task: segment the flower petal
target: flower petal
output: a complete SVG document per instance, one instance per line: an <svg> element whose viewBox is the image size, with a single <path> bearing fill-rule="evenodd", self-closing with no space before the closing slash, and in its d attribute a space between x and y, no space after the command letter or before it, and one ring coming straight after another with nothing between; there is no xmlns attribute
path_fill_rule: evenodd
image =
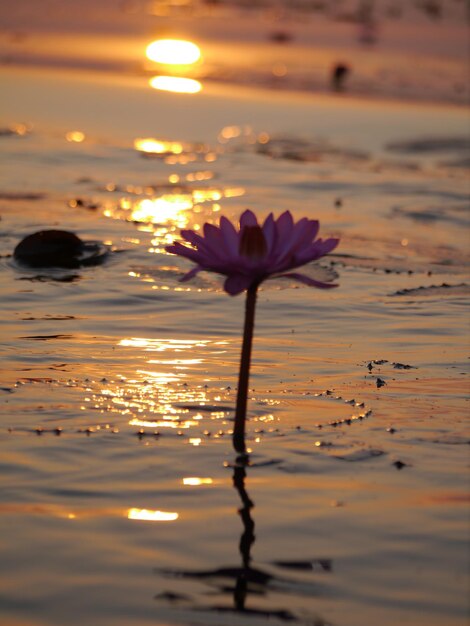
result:
<svg viewBox="0 0 470 626"><path fill-rule="evenodd" d="M264 222L262 228L266 243L268 258L276 243L276 227L273 215L274 214L270 213Z"/></svg>
<svg viewBox="0 0 470 626"><path fill-rule="evenodd" d="M323 241L319 239L312 244L311 247L307 247L298 254L295 259L296 263L294 267L297 267L318 259L332 251L339 244L339 239L331 238Z"/></svg>
<svg viewBox="0 0 470 626"><path fill-rule="evenodd" d="M237 295L243 291L249 288L253 281L253 278L250 276L238 274L233 274L226 279L224 283L224 290L229 294L233 296Z"/></svg>
<svg viewBox="0 0 470 626"><path fill-rule="evenodd" d="M227 248L231 256L238 256L239 242L239 237L237 232L235 228L231 222L223 215L220 220L220 229Z"/></svg>
<svg viewBox="0 0 470 626"><path fill-rule="evenodd" d="M336 248L340 240L337 238L328 238L330 239L323 240L321 239L317 240L317 244L319 244L321 248L321 255L323 256L327 254L333 250L335 248Z"/></svg>
<svg viewBox="0 0 470 626"><path fill-rule="evenodd" d="M204 270L204 268L200 266L196 266L188 272L182 276L179 280L181 282L186 282L192 279L199 272Z"/></svg>
<svg viewBox="0 0 470 626"><path fill-rule="evenodd" d="M225 263L227 257L224 245L222 234L219 228L206 222L203 227L204 236L203 240L203 244L200 245L201 249L207 253L214 261Z"/></svg>
<svg viewBox="0 0 470 626"><path fill-rule="evenodd" d="M214 225L209 223L205 223L203 227L204 236L206 240L220 241L220 232L219 228Z"/></svg>
<svg viewBox="0 0 470 626"><path fill-rule="evenodd" d="M306 218L302 218L298 223L292 225L291 229L289 225L288 220L286 220L287 228L286 232L282 237L282 239L277 247L274 261L275 265L275 271L282 271L296 267L296 264L291 262L295 260L295 253L300 245L299 242L302 241L305 235L309 236L312 229L308 228L310 221ZM311 243L311 236L307 243Z"/></svg>
<svg viewBox="0 0 470 626"><path fill-rule="evenodd" d="M181 231L181 236L193 246L203 255L207 262L216 261L225 261L225 255L221 246L221 236L218 228L210 224L204 224L204 237L194 231L185 229Z"/></svg>
<svg viewBox="0 0 470 626"><path fill-rule="evenodd" d="M283 212L276 221L276 228L279 236L281 237L290 236L293 229L294 224L292 214L288 211Z"/></svg>
<svg viewBox="0 0 470 626"><path fill-rule="evenodd" d="M328 283L319 281L309 277L303 274L297 273L286 273L274 276L277 278L289 278L300 282L309 286L315 287L323 289L328 289L337 287L339 285L332 283Z"/></svg>
<svg viewBox="0 0 470 626"><path fill-rule="evenodd" d="M303 248L311 245L317 234L319 229L319 222L316 220L311 220L308 219L304 220L300 220L296 226L295 234L292 246L294 252L300 252Z"/></svg>
<svg viewBox="0 0 470 626"><path fill-rule="evenodd" d="M276 233L276 243L272 250L270 260L277 265L279 261L286 253L289 249L291 239L294 229L294 224L292 215L288 210L279 216L275 223Z"/></svg>
<svg viewBox="0 0 470 626"><path fill-rule="evenodd" d="M165 250L170 253L181 256L199 264L199 263L203 264L206 259L205 255L198 250L195 250L184 245L179 242L176 242L171 245L165 247Z"/></svg>
<svg viewBox="0 0 470 626"><path fill-rule="evenodd" d="M182 229L180 232L182 238L184 239L196 247L203 241L203 237L195 232L195 231L187 229Z"/></svg>
<svg viewBox="0 0 470 626"><path fill-rule="evenodd" d="M240 218L240 231L242 230L244 226L257 226L258 222L256 216L251 210L247 209L243 213Z"/></svg>

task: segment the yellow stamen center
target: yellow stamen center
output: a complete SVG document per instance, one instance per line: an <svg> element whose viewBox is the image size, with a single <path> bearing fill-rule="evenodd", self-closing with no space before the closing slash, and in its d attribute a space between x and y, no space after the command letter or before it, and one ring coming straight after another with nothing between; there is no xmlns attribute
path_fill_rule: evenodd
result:
<svg viewBox="0 0 470 626"><path fill-rule="evenodd" d="M244 226L241 235L239 247L239 254L254 260L258 260L262 258L266 255L267 249L266 241L261 227L257 225L255 226Z"/></svg>

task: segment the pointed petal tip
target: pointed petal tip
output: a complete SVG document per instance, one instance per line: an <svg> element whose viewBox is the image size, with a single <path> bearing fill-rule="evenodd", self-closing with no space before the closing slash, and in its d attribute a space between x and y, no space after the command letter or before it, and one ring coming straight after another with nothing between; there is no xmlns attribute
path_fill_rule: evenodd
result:
<svg viewBox="0 0 470 626"><path fill-rule="evenodd" d="M240 226L240 230L245 226L257 226L258 224L257 218L255 214L250 209L246 209L242 214L240 217L239 222Z"/></svg>

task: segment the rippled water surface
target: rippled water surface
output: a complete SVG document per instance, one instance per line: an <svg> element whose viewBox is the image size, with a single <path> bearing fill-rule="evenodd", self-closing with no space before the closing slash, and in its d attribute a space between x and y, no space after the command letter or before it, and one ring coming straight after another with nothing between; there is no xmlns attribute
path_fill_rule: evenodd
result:
<svg viewBox="0 0 470 626"><path fill-rule="evenodd" d="M138 79L43 71L2 69L8 95L2 105L0 193L1 316L2 344L0 443L2 493L0 501L1 559L0 623L14 626L202 624L248 626L259 624L457 626L465 623L468 565L468 407L466 402L468 345L468 151L465 113L458 109L367 102L352 99L210 90L195 97L153 93ZM313 277L338 279L339 289L323 292L280 280L265 283L259 297L249 408L250 466L237 467L230 440L243 318L243 297L229 298L216 275L202 274L190 284L177 282L189 264L163 251L184 226L196 229L225 215L235 220L247 206L262 217L288 209L298 217L320 218L322 236L340 236L340 246L320 264L305 268ZM10 255L22 236L48 227L69 230L107 250L107 259L99 266L66 270L22 267Z"/></svg>

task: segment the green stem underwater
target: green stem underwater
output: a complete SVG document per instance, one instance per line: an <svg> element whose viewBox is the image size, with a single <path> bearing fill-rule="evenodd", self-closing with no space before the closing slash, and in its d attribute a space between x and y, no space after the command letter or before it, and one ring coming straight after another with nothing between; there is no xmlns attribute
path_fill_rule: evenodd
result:
<svg viewBox="0 0 470 626"><path fill-rule="evenodd" d="M233 444L235 451L241 454L246 454L245 437L245 430L247 406L248 389L253 335L258 284L254 284L247 290L245 316L243 339L239 376L237 396L233 437Z"/></svg>

